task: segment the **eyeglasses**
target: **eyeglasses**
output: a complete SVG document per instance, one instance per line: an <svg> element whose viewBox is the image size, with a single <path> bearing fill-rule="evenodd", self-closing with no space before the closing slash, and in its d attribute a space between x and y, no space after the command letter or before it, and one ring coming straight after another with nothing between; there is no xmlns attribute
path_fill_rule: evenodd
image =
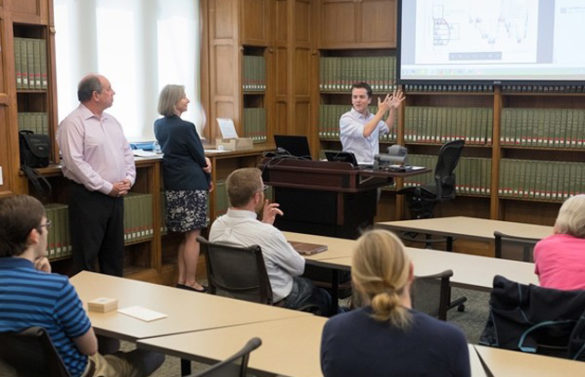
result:
<svg viewBox="0 0 585 377"><path fill-rule="evenodd" d="M49 220L47 220L45 224L41 224L40 227L46 227L47 231L48 230L52 227L52 222Z"/></svg>
<svg viewBox="0 0 585 377"><path fill-rule="evenodd" d="M261 186L263 187L256 192L266 192L270 187L271 186L263 185Z"/></svg>

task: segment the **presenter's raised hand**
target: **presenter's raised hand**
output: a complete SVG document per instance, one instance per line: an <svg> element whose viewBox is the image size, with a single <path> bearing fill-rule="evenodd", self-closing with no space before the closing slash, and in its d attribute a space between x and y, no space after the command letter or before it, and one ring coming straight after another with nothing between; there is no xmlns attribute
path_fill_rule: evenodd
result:
<svg viewBox="0 0 585 377"><path fill-rule="evenodd" d="M391 108L398 108L402 102L405 98L404 94L403 94L402 90L398 89L395 89L391 96L388 98L388 106Z"/></svg>
<svg viewBox="0 0 585 377"><path fill-rule="evenodd" d="M391 107L390 108L390 103L391 97L390 99L390 94L387 94L383 100L379 97L378 98L378 113L382 113L382 115L386 113Z"/></svg>

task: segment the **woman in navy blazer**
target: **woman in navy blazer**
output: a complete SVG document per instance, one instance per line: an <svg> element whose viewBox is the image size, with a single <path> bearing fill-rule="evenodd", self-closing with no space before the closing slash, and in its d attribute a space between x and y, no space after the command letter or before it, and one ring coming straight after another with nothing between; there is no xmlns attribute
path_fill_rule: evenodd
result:
<svg viewBox="0 0 585 377"><path fill-rule="evenodd" d="M159 97L158 112L164 116L154 122L154 132L164 154L162 167L166 204L166 223L169 231L183 233L184 237L178 249L178 278L177 287L202 292L207 289L196 281L196 271L200 248L196 238L207 224L207 205L208 193L213 189L210 178L211 164L209 160L204 154L203 146L193 123L182 120L179 116L186 111L190 101L186 96L184 86L178 85L167 85L162 90Z"/></svg>

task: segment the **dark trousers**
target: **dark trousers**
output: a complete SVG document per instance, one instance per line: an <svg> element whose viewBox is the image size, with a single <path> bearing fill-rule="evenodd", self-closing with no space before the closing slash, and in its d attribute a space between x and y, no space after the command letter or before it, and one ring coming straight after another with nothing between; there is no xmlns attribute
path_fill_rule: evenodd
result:
<svg viewBox="0 0 585 377"><path fill-rule="evenodd" d="M100 273L117 276L122 276L123 272L124 242L124 228L123 217L124 213L123 198L113 198L99 192L88 191L84 186L72 183L70 187L69 198L69 216L70 232L75 272L83 270L95 271L96 259L99 263Z"/></svg>
<svg viewBox="0 0 585 377"><path fill-rule="evenodd" d="M290 309L313 309L312 307L318 310L316 314L323 316L331 316L331 297L328 292L323 289L314 286L314 285L309 279L301 277L293 277L293 286L291 292L283 301L283 306Z"/></svg>

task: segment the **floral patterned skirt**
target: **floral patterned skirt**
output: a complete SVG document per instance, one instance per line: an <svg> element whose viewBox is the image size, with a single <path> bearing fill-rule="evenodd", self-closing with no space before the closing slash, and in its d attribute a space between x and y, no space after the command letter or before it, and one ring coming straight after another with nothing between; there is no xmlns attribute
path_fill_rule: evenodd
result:
<svg viewBox="0 0 585 377"><path fill-rule="evenodd" d="M201 229L207 226L208 190L166 190L165 194L167 210L166 213L166 223L169 231L174 232L184 232Z"/></svg>

